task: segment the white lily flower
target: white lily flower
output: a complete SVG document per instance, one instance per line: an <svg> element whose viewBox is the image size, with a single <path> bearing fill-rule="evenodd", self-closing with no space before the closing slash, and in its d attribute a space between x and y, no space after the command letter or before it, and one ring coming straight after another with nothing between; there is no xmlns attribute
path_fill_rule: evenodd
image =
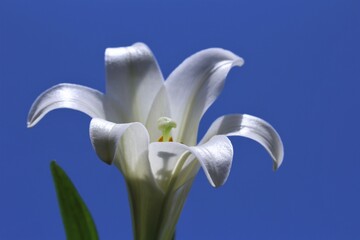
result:
<svg viewBox="0 0 360 240"><path fill-rule="evenodd" d="M59 84L42 93L33 104L28 117L28 127L32 127L45 115L52 110L60 108L68 108L84 112L93 118L90 124L90 136L92 144L99 158L109 164L115 164L122 173L127 183L133 220L135 239L140 240L158 239L162 240L169 239L173 236L178 218L197 171L202 167L211 185L217 187L223 185L229 174L233 156L233 148L227 136L241 136L253 139L262 145L272 157L275 170L279 167L283 159L283 146L279 136L271 125L259 118L244 114L226 115L215 120L203 138L197 143L198 126L203 115L222 91L227 74L232 67L243 65L243 59L224 49L214 48L203 50L189 57L175 69L165 82L152 52L145 44L137 43L129 47L113 48L106 49L105 58L107 78L105 94L87 87L73 84Z"/></svg>

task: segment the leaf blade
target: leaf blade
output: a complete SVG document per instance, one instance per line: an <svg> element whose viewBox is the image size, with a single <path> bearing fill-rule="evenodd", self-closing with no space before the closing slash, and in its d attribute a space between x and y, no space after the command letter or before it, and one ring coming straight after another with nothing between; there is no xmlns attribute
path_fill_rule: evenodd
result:
<svg viewBox="0 0 360 240"><path fill-rule="evenodd" d="M88 209L77 190L70 179L62 168L53 160L50 165L51 170L56 191L60 210L62 216L63 224L65 229L67 240L80 240L84 239L89 240L99 240L95 224Z"/></svg>

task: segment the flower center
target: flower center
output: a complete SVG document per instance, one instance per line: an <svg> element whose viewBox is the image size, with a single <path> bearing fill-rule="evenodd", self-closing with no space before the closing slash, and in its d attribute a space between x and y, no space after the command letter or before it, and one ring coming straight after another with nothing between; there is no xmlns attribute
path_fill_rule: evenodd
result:
<svg viewBox="0 0 360 240"><path fill-rule="evenodd" d="M171 118L165 117L160 117L157 122L158 124L158 129L162 132L162 136L157 140L160 142L172 142L173 140L171 134L171 130L172 128L176 128L176 122L174 122Z"/></svg>

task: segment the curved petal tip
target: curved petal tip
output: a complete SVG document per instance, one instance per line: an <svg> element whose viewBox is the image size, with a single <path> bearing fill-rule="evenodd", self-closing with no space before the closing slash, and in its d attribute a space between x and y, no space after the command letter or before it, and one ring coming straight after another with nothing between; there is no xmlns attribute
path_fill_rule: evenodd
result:
<svg viewBox="0 0 360 240"><path fill-rule="evenodd" d="M284 149L283 144L281 140L280 136L278 136L278 141L277 152L277 156L272 156L273 160L273 170L275 171L279 170L278 169L282 164L284 156Z"/></svg>
<svg viewBox="0 0 360 240"><path fill-rule="evenodd" d="M249 138L254 140L261 144L267 151L270 155L273 161L273 169L276 170L279 168L282 163L284 156L284 149L283 144L279 135L275 129L271 125L265 121L257 117L252 116L247 114L235 114L231 115L226 115L221 117L214 121L208 131L200 142L201 143L207 142L212 136L218 135L237 136L241 136Z"/></svg>
<svg viewBox="0 0 360 240"><path fill-rule="evenodd" d="M27 122L27 126L28 128L32 127L38 123L46 114L53 110L61 108L66 108L76 110L84 113L92 117L105 118L105 114L103 106L103 94L97 90L87 87L75 84L62 83L54 86L45 91L41 94L37 98L32 105L28 115Z"/></svg>

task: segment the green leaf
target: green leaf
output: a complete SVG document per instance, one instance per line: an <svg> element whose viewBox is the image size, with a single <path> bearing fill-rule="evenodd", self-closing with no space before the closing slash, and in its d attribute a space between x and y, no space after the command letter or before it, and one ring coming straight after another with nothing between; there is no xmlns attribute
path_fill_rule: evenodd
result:
<svg viewBox="0 0 360 240"><path fill-rule="evenodd" d="M66 232L67 240L98 240L98 236L95 224L88 209L85 204L80 195L73 184L70 179L61 167L53 160L50 165L51 170L57 194L60 209L64 226Z"/></svg>

